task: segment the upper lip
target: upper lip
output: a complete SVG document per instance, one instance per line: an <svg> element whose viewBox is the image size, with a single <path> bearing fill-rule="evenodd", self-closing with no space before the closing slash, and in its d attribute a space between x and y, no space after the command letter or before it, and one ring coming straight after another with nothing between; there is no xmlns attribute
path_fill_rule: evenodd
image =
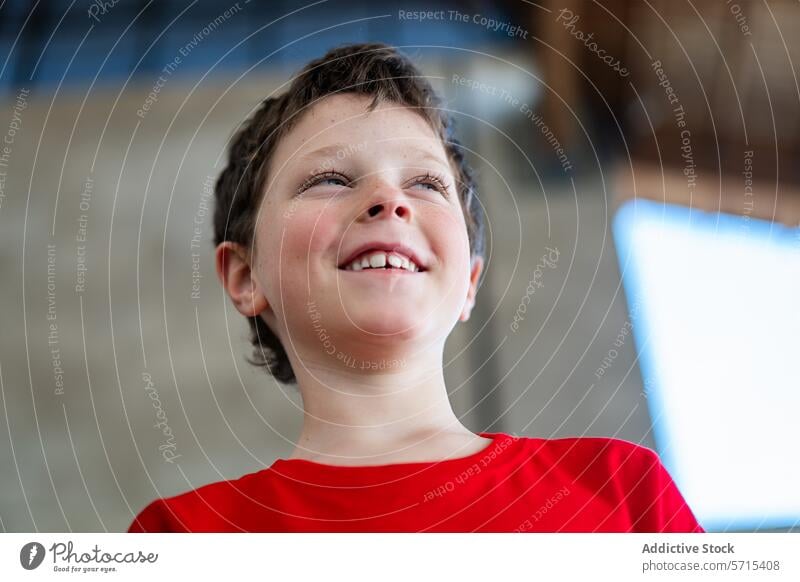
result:
<svg viewBox="0 0 800 582"><path fill-rule="evenodd" d="M407 257L416 264L420 271L425 271L427 266L423 261L415 250L405 244L398 242L372 241L361 244L349 253L346 259L337 266L343 268L353 261L360 255L368 251L376 251L395 252Z"/></svg>

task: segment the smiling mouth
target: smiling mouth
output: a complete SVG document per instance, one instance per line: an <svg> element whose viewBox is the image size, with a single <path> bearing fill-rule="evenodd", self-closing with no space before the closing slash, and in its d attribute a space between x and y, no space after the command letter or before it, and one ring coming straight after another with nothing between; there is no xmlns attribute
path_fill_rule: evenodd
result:
<svg viewBox="0 0 800 582"><path fill-rule="evenodd" d="M402 253L395 251L391 251L371 250L363 253L351 261L343 265L339 266L339 270L371 272L370 271L410 274L425 272L425 268L418 265L410 258Z"/></svg>

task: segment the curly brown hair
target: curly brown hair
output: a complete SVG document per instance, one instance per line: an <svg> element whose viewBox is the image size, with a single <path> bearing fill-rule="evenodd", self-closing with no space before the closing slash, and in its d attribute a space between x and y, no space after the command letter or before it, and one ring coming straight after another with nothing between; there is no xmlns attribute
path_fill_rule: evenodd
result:
<svg viewBox="0 0 800 582"><path fill-rule="evenodd" d="M321 58L310 62L297 74L283 93L266 98L255 112L241 125L230 143L228 161L217 180L215 188L214 245L230 240L248 249L252 243L258 209L266 182L268 164L281 138L287 134L309 108L327 96L340 93L352 93L373 97L367 110L371 111L381 102L396 103L411 108L427 121L442 141L456 177L459 198L464 212L471 254L482 257L484 250L484 223L472 173L465 160L463 148L453 135L453 123L430 84L409 59L390 46L378 43L345 45L331 50ZM281 341L259 315L248 317L251 328L251 341L254 347L253 357L247 360L252 364L264 368L280 382L290 384L297 380Z"/></svg>

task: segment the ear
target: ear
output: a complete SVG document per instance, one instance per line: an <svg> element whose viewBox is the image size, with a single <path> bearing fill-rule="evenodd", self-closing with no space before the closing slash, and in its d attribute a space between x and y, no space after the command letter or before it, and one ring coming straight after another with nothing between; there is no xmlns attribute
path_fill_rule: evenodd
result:
<svg viewBox="0 0 800 582"><path fill-rule="evenodd" d="M239 244L229 241L224 241L216 247L216 271L221 282L237 310L242 314L249 317L258 315L269 308L269 304L263 292L257 279L253 275L250 264L250 258L244 248Z"/></svg>
<svg viewBox="0 0 800 582"><path fill-rule="evenodd" d="M483 266L483 259L479 255L472 258L471 264L470 283L468 293L459 320L462 321L467 321L474 306L477 293L478 285Z"/></svg>

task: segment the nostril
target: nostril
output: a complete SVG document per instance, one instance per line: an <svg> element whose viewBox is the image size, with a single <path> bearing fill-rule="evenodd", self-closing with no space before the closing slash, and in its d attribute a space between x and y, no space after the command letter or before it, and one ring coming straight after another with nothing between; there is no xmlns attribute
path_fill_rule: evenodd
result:
<svg viewBox="0 0 800 582"><path fill-rule="evenodd" d="M378 204L379 205L375 205L369 209L368 213L370 217L374 217L377 214L382 210L382 205Z"/></svg>
<svg viewBox="0 0 800 582"><path fill-rule="evenodd" d="M406 215L407 210L402 206L398 206L395 211L398 216L402 218Z"/></svg>

